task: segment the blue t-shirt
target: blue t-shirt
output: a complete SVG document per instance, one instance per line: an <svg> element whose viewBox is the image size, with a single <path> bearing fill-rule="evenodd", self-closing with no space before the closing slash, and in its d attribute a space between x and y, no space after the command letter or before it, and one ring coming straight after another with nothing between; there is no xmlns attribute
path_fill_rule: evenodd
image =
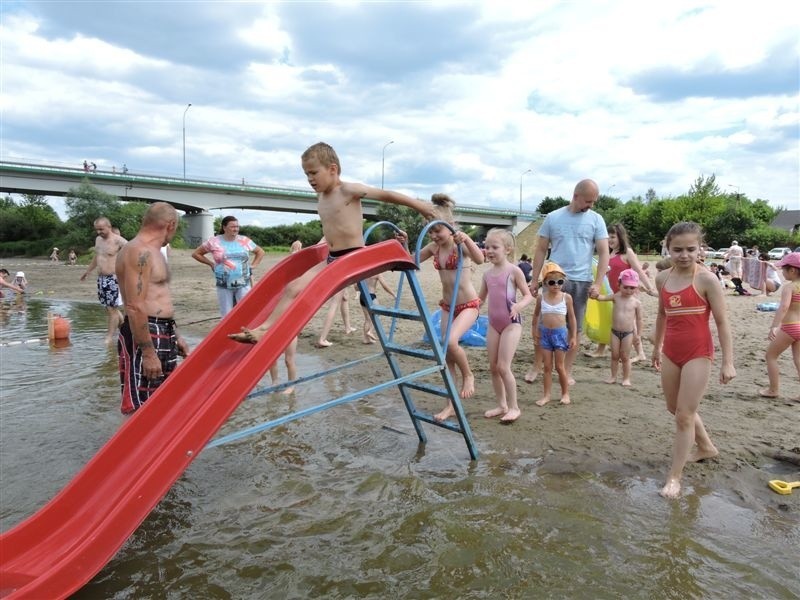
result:
<svg viewBox="0 0 800 600"><path fill-rule="evenodd" d="M539 236L549 239L552 248L550 256L550 260L556 263L562 268L569 279L575 281L590 282L594 280L592 272L592 261L596 241L608 238L607 227L602 217L591 209L585 212L574 213L569 210L569 206L564 206L548 214L539 230Z"/></svg>

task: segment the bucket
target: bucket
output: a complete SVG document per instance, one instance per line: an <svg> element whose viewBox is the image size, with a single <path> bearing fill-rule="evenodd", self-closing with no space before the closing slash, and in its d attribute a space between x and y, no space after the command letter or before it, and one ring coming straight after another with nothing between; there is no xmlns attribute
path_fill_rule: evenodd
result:
<svg viewBox="0 0 800 600"><path fill-rule="evenodd" d="M59 340L68 340L71 332L71 326L69 320L57 314L48 313L48 338L50 341Z"/></svg>

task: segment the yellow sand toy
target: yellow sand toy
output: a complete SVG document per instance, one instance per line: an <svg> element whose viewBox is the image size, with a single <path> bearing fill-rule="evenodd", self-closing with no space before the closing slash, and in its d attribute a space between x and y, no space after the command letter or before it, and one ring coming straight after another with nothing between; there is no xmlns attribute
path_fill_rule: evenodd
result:
<svg viewBox="0 0 800 600"><path fill-rule="evenodd" d="M779 480L769 480L769 487L777 493L785 495L791 494L794 488L800 488L800 481L792 482L787 482Z"/></svg>

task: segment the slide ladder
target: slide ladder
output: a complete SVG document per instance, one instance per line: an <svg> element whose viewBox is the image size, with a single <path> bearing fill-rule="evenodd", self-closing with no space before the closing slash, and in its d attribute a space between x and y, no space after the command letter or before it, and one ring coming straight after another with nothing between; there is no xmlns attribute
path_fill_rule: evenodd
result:
<svg viewBox="0 0 800 600"><path fill-rule="evenodd" d="M382 306L372 301L364 279L357 283L382 348L382 352L348 362L320 372L253 392L248 397L267 394L343 371L368 361L386 358L393 378L372 386L243 429L212 440L206 448L223 445L347 402L351 402L396 386L401 396L421 444L427 443L427 437L420 423L424 422L462 435L470 458L476 461L478 452L455 385L446 364L443 343L436 334L415 269L398 269L400 276L394 306ZM438 421L430 414L419 410L414 401L412 392L436 396L449 401L453 406L456 421ZM420 339L426 341L414 346L397 343L394 335L398 320L416 322L421 326ZM404 287L409 287L416 308L410 310L399 308ZM378 222L365 232L366 242L374 229L381 226L387 226L399 231L391 222ZM404 356L411 358L411 367L400 358ZM449 334L449 324L443 339Z"/></svg>

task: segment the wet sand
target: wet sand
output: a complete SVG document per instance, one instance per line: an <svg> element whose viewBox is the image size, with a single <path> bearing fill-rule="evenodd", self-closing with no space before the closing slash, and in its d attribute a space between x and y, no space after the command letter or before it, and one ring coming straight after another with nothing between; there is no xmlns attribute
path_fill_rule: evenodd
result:
<svg viewBox="0 0 800 600"><path fill-rule="evenodd" d="M649 364L634 364L631 388L602 383L609 373L609 359L578 357L574 373L577 382L571 390L572 405L560 405L557 399L540 408L533 403L541 396L541 380L529 385L522 379L532 359L529 307L524 316L524 333L516 358L515 371L522 415L514 424L505 426L483 417L484 411L495 406L485 348L466 348L476 379L476 395L463 403L480 452L513 454L524 453L543 457L543 468L555 471L566 470L620 473L662 478L669 465L674 427L671 415L665 411L659 375ZM727 385L719 384L719 349L708 388L700 412L721 456L686 468L684 483L731 487L746 497L757 490L760 498L770 476L768 468L776 452L800 457L800 404L790 399L800 397L800 386L788 351L780 357L782 397L777 399L760 398L757 391L767 383L764 356L767 332L774 313L755 310L758 303L778 301L778 297L726 295L733 335L737 378ZM217 304L210 270L191 259L189 250L174 250L171 258L172 284L178 326L200 338L219 322ZM85 265L52 264L43 259L5 259L0 264L11 272L25 270L31 298L42 297L96 302L95 282L80 282ZM334 363L343 356L356 357L378 350L361 343L362 312L353 293L348 307L356 332L346 336L338 316L328 338L334 345L321 350L315 346L328 306L315 315L300 337L300 353L324 353ZM430 308L436 309L440 296L439 279L429 263L418 274ZM646 332L651 332L655 317L656 299L643 294ZM374 367L364 367L354 375L364 380L364 388L376 384ZM256 279L284 256L271 255L256 270ZM775 503L797 507L797 492L793 497L773 494ZM400 340L411 343L419 338L419 329L399 331ZM471 277L477 285L483 267L478 267ZM800 468L780 460L796 473ZM397 275L387 274L387 280L395 282ZM379 289L379 300L389 297ZM553 381L554 399L559 384ZM645 341L647 355L653 348ZM583 339L585 350L592 345Z"/></svg>

